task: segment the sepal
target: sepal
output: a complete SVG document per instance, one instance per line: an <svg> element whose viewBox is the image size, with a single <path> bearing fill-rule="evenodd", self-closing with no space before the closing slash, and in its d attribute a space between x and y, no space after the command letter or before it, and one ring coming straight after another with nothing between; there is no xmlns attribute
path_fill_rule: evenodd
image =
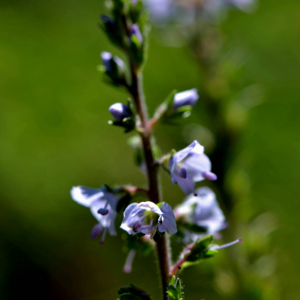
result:
<svg viewBox="0 0 300 300"><path fill-rule="evenodd" d="M197 262L203 259L209 258L214 256L217 252L218 251L213 250L209 250L208 246L212 243L213 237L212 235L209 235L202 238L199 238L190 249L190 250L185 256L185 260L189 262Z"/></svg>
<svg viewBox="0 0 300 300"><path fill-rule="evenodd" d="M183 292L181 291L183 290L182 283L180 279L178 279L178 277L173 275L168 287L168 293L170 300L180 300L184 299L182 297Z"/></svg>

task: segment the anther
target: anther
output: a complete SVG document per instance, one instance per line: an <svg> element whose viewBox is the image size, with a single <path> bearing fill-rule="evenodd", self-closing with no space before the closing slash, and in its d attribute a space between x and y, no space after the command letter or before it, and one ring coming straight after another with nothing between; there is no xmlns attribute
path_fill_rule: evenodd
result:
<svg viewBox="0 0 300 300"><path fill-rule="evenodd" d="M181 168L179 173L180 177L181 177L185 179L187 176L187 172L185 168Z"/></svg>
<svg viewBox="0 0 300 300"><path fill-rule="evenodd" d="M96 212L102 215L103 216L107 215L109 212L109 210L105 208L101 208Z"/></svg>

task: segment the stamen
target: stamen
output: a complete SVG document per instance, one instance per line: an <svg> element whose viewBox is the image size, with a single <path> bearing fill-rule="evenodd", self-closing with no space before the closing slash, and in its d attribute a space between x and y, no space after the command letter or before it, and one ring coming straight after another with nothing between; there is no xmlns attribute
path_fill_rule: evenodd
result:
<svg viewBox="0 0 300 300"><path fill-rule="evenodd" d="M241 242L241 238L238 238L238 239L232 242L219 246L215 246L210 248L210 250L217 250L232 246L233 245L238 243Z"/></svg>
<svg viewBox="0 0 300 300"><path fill-rule="evenodd" d="M181 168L179 173L180 177L185 178L183 179L187 178L187 172L185 168Z"/></svg>
<svg viewBox="0 0 300 300"><path fill-rule="evenodd" d="M179 280L178 276L181 269L181 268L182 267L178 266L175 279L174 286L176 288L178 280Z"/></svg>
<svg viewBox="0 0 300 300"><path fill-rule="evenodd" d="M161 214L158 220L158 222L161 226L164 220L163 216Z"/></svg>
<svg viewBox="0 0 300 300"><path fill-rule="evenodd" d="M106 203L104 207L105 208L101 208L96 212L104 216L105 214L106 216L109 212L108 208L107 210L108 202L107 200Z"/></svg>
<svg viewBox="0 0 300 300"><path fill-rule="evenodd" d="M104 244L104 240L106 235L107 229L107 227L105 227L103 231L102 238L101 236L100 244Z"/></svg>
<svg viewBox="0 0 300 300"><path fill-rule="evenodd" d="M124 273L131 273L132 269L132 266L133 260L135 256L136 252L133 248L128 254L127 258L126 259L125 264L123 269Z"/></svg>
<svg viewBox="0 0 300 300"><path fill-rule="evenodd" d="M207 171L208 172L203 172L202 175L205 179L212 181L216 180L217 178L216 174L215 174L211 172Z"/></svg>

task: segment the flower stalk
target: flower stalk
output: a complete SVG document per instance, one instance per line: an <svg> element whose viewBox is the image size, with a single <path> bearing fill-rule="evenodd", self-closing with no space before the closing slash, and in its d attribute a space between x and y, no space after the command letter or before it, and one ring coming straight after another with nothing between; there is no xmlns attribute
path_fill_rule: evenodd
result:
<svg viewBox="0 0 300 300"><path fill-rule="evenodd" d="M149 200L157 204L162 202L161 195L159 188L158 170L158 166L155 161L151 139L153 138L152 133L149 127L149 123L146 108L142 85L142 77L141 68L136 67L136 66L128 53L127 53L130 65L131 84L127 87L133 99L136 110L141 122L140 126L142 130L140 134L142 142L144 158L146 164L147 170L148 192ZM168 300L169 298L167 293L169 276L170 260L168 253L169 243L167 235L165 234L159 238L156 244L156 247L161 277L163 296L163 300ZM126 33L130 35L130 32L127 25L126 18L123 18L123 25Z"/></svg>

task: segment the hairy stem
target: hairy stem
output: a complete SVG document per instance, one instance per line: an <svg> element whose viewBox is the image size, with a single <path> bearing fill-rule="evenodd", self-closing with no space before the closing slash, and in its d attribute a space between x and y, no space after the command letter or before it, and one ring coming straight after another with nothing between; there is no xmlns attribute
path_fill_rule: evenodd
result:
<svg viewBox="0 0 300 300"><path fill-rule="evenodd" d="M161 202L159 187L158 174L158 170L157 165L155 161L152 149L151 140L151 133L148 127L148 121L144 99L142 89L141 74L135 67L131 61L131 70L132 82L130 87L130 91L134 101L136 108L138 114L140 118L143 131L141 135L142 142L143 146L144 157L146 164L147 168L148 190L149 198L152 202L157 203ZM168 286L169 272L168 239L166 234L160 238L156 244L156 246L162 283L163 297L164 300L168 300L167 289Z"/></svg>
<svg viewBox="0 0 300 300"><path fill-rule="evenodd" d="M128 90L132 96L138 114L140 119L142 131L141 136L143 148L143 153L147 169L148 191L149 200L157 204L157 203L162 202L159 188L158 171L158 166L155 160L152 149L152 138L151 129L149 125L143 91L142 88L142 74L140 69L136 67L129 55L131 79L131 83L128 87ZM161 277L163 297L164 300L168 300L169 298L167 293L169 274L170 258L169 260L168 238L166 233L164 236L160 238L156 244L157 254L159 262L159 266ZM129 35L129 31L126 23L126 19L123 19L124 30Z"/></svg>

